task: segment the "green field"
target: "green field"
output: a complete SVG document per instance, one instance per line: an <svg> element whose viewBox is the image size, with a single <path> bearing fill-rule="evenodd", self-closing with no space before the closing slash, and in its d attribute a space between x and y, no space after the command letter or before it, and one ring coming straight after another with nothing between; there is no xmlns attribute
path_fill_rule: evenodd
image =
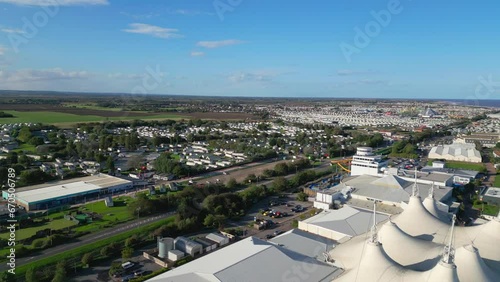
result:
<svg viewBox="0 0 500 282"><path fill-rule="evenodd" d="M88 104L70 103L65 103L64 106L70 108L79 108L96 110L113 111L121 111L124 109L119 108L101 107L94 104Z"/></svg>
<svg viewBox="0 0 500 282"><path fill-rule="evenodd" d="M500 207L495 205L490 205L486 204L484 205L484 209L482 212L483 214L493 216L497 216L500 210ZM481 210L483 209L483 205L481 204L476 204L478 205L474 205L474 208Z"/></svg>
<svg viewBox="0 0 500 282"><path fill-rule="evenodd" d="M73 226L77 223L64 219L56 219L58 220L53 220L45 224L40 226L24 228L21 225L21 229L16 230L16 241L23 240L28 238L36 234L37 231L43 230L49 228L55 230L63 229L64 228ZM7 233L2 233L0 234L0 238L5 239L9 238L10 232L5 232Z"/></svg>
<svg viewBox="0 0 500 282"><path fill-rule="evenodd" d="M184 117L173 114L163 114L147 116L139 116L126 115L118 117L106 117L91 115L78 115L66 113L52 112L43 111L35 112L9 111L3 111L13 115L16 117L10 118L0 118L0 124L13 123L25 123L29 122L33 123L58 124L65 124L89 122L128 120L132 120L136 119L147 120L174 119L179 119Z"/></svg>
<svg viewBox="0 0 500 282"><path fill-rule="evenodd" d="M481 171L485 170L485 166L483 164L479 163L460 162L458 161L446 161L445 163L445 167L448 168L459 169L472 170L477 171ZM428 160L428 165L432 165L433 160Z"/></svg>
<svg viewBox="0 0 500 282"><path fill-rule="evenodd" d="M497 174L495 177L493 184L493 187L500 187L500 174Z"/></svg>
<svg viewBox="0 0 500 282"><path fill-rule="evenodd" d="M481 171L485 169L485 166L482 164L473 163L461 162L447 161L445 165L447 168L462 169L478 171Z"/></svg>
<svg viewBox="0 0 500 282"><path fill-rule="evenodd" d="M36 151L36 147L34 145L26 144L21 144L18 149L13 150L14 152L19 153L23 152L24 151L30 153L34 153Z"/></svg>

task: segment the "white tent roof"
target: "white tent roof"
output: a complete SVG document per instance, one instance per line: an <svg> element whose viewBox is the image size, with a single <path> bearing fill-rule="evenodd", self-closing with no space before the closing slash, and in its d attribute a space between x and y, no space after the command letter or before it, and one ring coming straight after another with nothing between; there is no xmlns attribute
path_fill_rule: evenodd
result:
<svg viewBox="0 0 500 282"><path fill-rule="evenodd" d="M457 272L457 268L455 264L451 263L451 264L446 263L440 260L439 263L435 267L428 271L422 273L421 277L421 281L425 281L448 282L458 282L459 280Z"/></svg>
<svg viewBox="0 0 500 282"><path fill-rule="evenodd" d="M379 239L383 244L383 249L391 259L395 261L399 264L410 269L422 271L428 270L436 264L439 259L443 249L442 246L433 242L415 238L405 233L393 222L386 222L379 231Z"/></svg>
<svg viewBox="0 0 500 282"><path fill-rule="evenodd" d="M351 282L358 281L362 282L367 281L404 281L408 281L403 277L409 272L413 272L410 270L406 270L391 260L385 253L380 243L372 243L364 239L362 242L357 242L356 253L360 251L362 252L361 257L357 256L354 260L347 263L356 265L357 266L336 279L335 281L346 282ZM341 252L334 252L334 259L336 254Z"/></svg>
<svg viewBox="0 0 500 282"><path fill-rule="evenodd" d="M458 248L455 253L455 264L457 265L458 275L462 281L481 281L485 282L492 281L500 281L500 275L494 272L488 267L480 256L478 250L472 245L466 245L466 246Z"/></svg>
<svg viewBox="0 0 500 282"><path fill-rule="evenodd" d="M474 246L478 249L481 256L489 267L499 273L500 273L500 221L498 217L493 220L481 225L469 227L458 228L458 232L464 233L466 238L470 238L470 241L466 242L460 242L462 246L473 242Z"/></svg>
<svg viewBox="0 0 500 282"><path fill-rule="evenodd" d="M402 213L394 219L394 222L406 233L414 237L418 237L425 240L431 240L440 243L444 243L450 225L446 224L435 217L425 209L419 197L415 196L411 196L408 205Z"/></svg>
<svg viewBox="0 0 500 282"><path fill-rule="evenodd" d="M434 198L430 197L426 197L423 202L423 205L426 210L434 216L444 222L448 223L450 222L450 218L443 212L437 207L438 203Z"/></svg>

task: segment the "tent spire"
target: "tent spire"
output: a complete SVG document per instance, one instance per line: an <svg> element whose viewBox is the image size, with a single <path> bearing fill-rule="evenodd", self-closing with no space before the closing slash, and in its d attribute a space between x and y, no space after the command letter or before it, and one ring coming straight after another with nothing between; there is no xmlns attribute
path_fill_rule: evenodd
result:
<svg viewBox="0 0 500 282"><path fill-rule="evenodd" d="M455 250L453 246L453 231L455 223L456 217L456 215L453 215L452 222L452 224L450 232L449 240L447 244L444 249L444 252L442 260L444 263L451 264L454 262L454 258Z"/></svg>
<svg viewBox="0 0 500 282"><path fill-rule="evenodd" d="M373 243L378 243L378 231L376 225L376 205L377 201L374 201L373 212L373 224L371 228L370 242Z"/></svg>
<svg viewBox="0 0 500 282"><path fill-rule="evenodd" d="M412 196L414 196L418 197L419 195L419 190L417 184L417 170L415 166L414 186L413 184L412 191Z"/></svg>
<svg viewBox="0 0 500 282"><path fill-rule="evenodd" d="M428 197L432 199L434 198L434 182L432 182L431 187L429 190L429 192Z"/></svg>

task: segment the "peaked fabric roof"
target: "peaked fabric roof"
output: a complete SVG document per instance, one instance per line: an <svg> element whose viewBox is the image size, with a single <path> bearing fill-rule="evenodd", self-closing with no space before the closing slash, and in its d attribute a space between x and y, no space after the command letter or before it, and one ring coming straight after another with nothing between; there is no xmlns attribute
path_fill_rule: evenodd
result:
<svg viewBox="0 0 500 282"><path fill-rule="evenodd" d="M426 197L423 202L423 205L426 210L434 216L444 222L449 223L450 219L447 214L441 211L438 207L438 203L435 199L430 197Z"/></svg>
<svg viewBox="0 0 500 282"><path fill-rule="evenodd" d="M393 175L388 175L386 176L378 179L370 183L373 185L386 187L391 188L403 189L408 186L411 183L397 176Z"/></svg>
<svg viewBox="0 0 500 282"><path fill-rule="evenodd" d="M443 243L447 235L447 231L449 230L450 226L435 217L425 209L419 197L415 196L411 196L408 205L402 213L394 219L394 222L406 233L412 236L440 243Z"/></svg>
<svg viewBox="0 0 500 282"><path fill-rule="evenodd" d="M428 269L437 263L443 250L442 246L433 242L420 239L411 236L402 231L394 222L386 222L381 228L379 232L379 240L382 242L384 250L390 258L399 264L410 269L422 271Z"/></svg>
<svg viewBox="0 0 500 282"><path fill-rule="evenodd" d="M500 276L494 273L493 270L488 267L480 256L478 250L472 245L467 245L457 249L455 253L455 264L457 265L458 275L462 281L475 281L492 282L500 280Z"/></svg>

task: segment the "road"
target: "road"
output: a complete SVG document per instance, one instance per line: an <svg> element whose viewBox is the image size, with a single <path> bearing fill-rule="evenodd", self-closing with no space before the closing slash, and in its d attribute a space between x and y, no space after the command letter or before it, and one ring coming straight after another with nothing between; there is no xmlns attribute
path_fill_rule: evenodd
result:
<svg viewBox="0 0 500 282"><path fill-rule="evenodd" d="M79 247L96 242L96 241L114 236L127 231L149 224L153 223L172 215L176 212L170 212L145 219L139 219L126 223L118 225L115 227L91 234L80 237L76 241L44 250L40 251L35 256L20 258L16 260L16 265L23 265L58 254ZM310 169L322 171L328 169L330 165L330 160L323 160L323 163ZM291 225L291 220L296 217L296 214L283 220L283 221ZM4 271L8 269L8 267L5 263L0 265L0 271ZM259 184L269 185L272 183L272 179L268 181L263 181ZM294 174L289 175L285 178L290 178L294 176Z"/></svg>
<svg viewBox="0 0 500 282"><path fill-rule="evenodd" d="M120 224L112 228L91 234L85 235L76 239L76 241L40 251L37 255L29 257L19 258L16 259L16 265L20 266L64 252L79 247L96 242L96 241L114 236L127 231L159 221L176 213L174 212L170 212L159 215L153 217L137 219L126 223ZM4 271L8 269L7 263L2 263L0 266L0 271Z"/></svg>

